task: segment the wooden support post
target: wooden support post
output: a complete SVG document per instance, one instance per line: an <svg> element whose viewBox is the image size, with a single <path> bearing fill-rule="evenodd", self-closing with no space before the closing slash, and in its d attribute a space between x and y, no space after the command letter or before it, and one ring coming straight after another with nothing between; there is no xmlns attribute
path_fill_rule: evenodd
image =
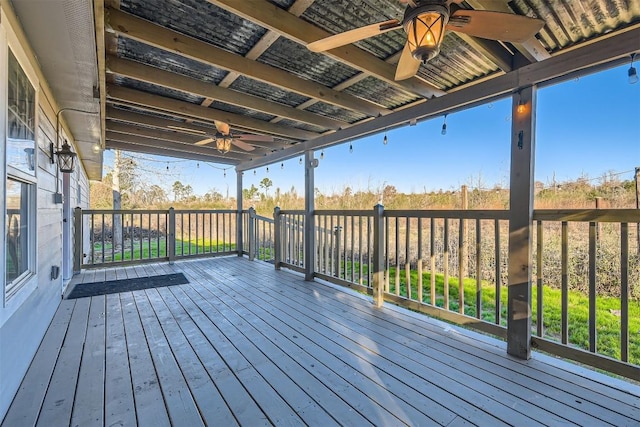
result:
<svg viewBox="0 0 640 427"><path fill-rule="evenodd" d="M236 172L237 178L236 203L237 208L236 231L236 243L237 255L242 258L244 249L243 246L243 212L242 214L243 206L242 188L243 186L243 172L239 171Z"/></svg>
<svg viewBox="0 0 640 427"><path fill-rule="evenodd" d="M534 174L536 89L532 86L521 90L513 96L512 109L512 118L510 193L509 236L508 276L507 350L509 354L524 359L529 359L531 354L531 322L532 310L531 306L532 256L533 202Z"/></svg>
<svg viewBox="0 0 640 427"><path fill-rule="evenodd" d="M315 204L314 169L318 166L318 162L314 157L314 151L307 151L305 154L305 205L304 240L303 258L304 262L305 280L309 281L313 280L314 276L316 258L315 219L314 215L315 211Z"/></svg>
<svg viewBox="0 0 640 427"><path fill-rule="evenodd" d="M249 246L248 251L249 260L252 261L255 259L255 255L257 242L255 230L255 224L256 220L255 219L256 215L254 207L250 207L249 210L248 236L249 237L248 242Z"/></svg>
<svg viewBox="0 0 640 427"><path fill-rule="evenodd" d="M73 274L78 274L80 273L83 260L83 225L82 218L83 216L81 207L76 207L74 211L74 255L73 270Z"/></svg>
<svg viewBox="0 0 640 427"><path fill-rule="evenodd" d="M167 246L167 250L170 264L173 264L176 256L175 252L176 246L175 248L176 240L176 228L175 211L172 206L169 210L169 224Z"/></svg>
<svg viewBox="0 0 640 427"><path fill-rule="evenodd" d="M384 244L385 240L384 235L384 208L380 203L374 207L373 229L374 235L373 260L373 300L376 307L381 307L384 300Z"/></svg>

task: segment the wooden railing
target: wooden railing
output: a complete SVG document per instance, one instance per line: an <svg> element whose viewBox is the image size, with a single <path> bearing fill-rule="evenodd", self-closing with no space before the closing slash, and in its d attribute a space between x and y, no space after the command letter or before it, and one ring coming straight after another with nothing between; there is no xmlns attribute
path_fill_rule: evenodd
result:
<svg viewBox="0 0 640 427"><path fill-rule="evenodd" d="M77 265L84 268L135 262L244 253L250 258L273 263L276 268L285 267L373 295L375 301L386 301L506 338L509 213L503 210L389 210L377 205L373 210L317 210L313 216L313 251L305 255L305 212L275 209L273 218L258 216L252 208L241 213L231 210L193 211L144 211L76 210L76 228L88 232L91 249L84 258L76 252ZM538 210L534 212L532 270L532 345L540 349L630 377L640 377L640 338L637 320L640 316L640 248L629 244L630 236L635 238L640 220L640 211L631 209L598 210ZM242 251L235 242L240 231L242 236ZM82 247L82 240L76 240L76 247ZM237 223L241 217L241 231Z"/></svg>
<svg viewBox="0 0 640 427"><path fill-rule="evenodd" d="M83 210L76 208L74 221L76 236L74 263L74 271L85 268L165 260L172 261L179 258L232 254L236 252L237 213L232 210L142 210ZM88 251L84 254L83 249L84 236L88 236Z"/></svg>

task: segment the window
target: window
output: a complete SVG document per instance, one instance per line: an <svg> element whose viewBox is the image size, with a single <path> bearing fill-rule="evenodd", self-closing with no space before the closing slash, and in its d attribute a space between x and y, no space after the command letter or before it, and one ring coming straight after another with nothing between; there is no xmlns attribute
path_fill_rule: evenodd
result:
<svg viewBox="0 0 640 427"><path fill-rule="evenodd" d="M7 132L6 149L7 175L5 181L6 192L5 233L5 302L14 296L29 280L35 271L35 200L37 156L35 138L35 108L36 100L34 87L15 57L9 49L7 65Z"/></svg>

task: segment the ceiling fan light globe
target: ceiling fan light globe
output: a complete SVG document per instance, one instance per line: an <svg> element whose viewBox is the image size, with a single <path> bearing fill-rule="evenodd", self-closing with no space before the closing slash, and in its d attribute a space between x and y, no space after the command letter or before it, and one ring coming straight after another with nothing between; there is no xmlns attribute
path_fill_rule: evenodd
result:
<svg viewBox="0 0 640 427"><path fill-rule="evenodd" d="M432 59L439 54L441 45L449 18L449 12L448 8L440 4L425 4L413 9L409 8L405 14L403 26L407 35L407 41L413 57L418 60L424 63Z"/></svg>

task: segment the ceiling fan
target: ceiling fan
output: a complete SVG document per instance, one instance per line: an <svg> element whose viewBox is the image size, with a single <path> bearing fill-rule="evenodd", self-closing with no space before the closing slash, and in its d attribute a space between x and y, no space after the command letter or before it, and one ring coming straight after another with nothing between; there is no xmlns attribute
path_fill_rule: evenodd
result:
<svg viewBox="0 0 640 427"><path fill-rule="evenodd" d="M199 146L206 145L212 142L216 142L216 147L223 155L229 152L232 144L245 151L251 151L256 150L254 146L244 141L263 142L273 142L273 137L266 135L241 134L237 135L232 133L229 124L221 121L214 121L215 126L217 131L215 135L206 138L196 142L193 144ZM169 126L169 128L198 135L207 135L207 132L190 128L174 126Z"/></svg>
<svg viewBox="0 0 640 427"><path fill-rule="evenodd" d="M403 28L407 35L407 41L401 55L396 71L395 80L402 80L415 76L421 63L425 63L438 55L446 31L454 31L482 38L510 42L523 42L534 36L546 24L542 20L514 14L492 11L463 9L456 5L464 0L398 0L408 5L402 21L394 19L358 28L334 35L308 44L308 49L314 52L322 52L394 30Z"/></svg>

